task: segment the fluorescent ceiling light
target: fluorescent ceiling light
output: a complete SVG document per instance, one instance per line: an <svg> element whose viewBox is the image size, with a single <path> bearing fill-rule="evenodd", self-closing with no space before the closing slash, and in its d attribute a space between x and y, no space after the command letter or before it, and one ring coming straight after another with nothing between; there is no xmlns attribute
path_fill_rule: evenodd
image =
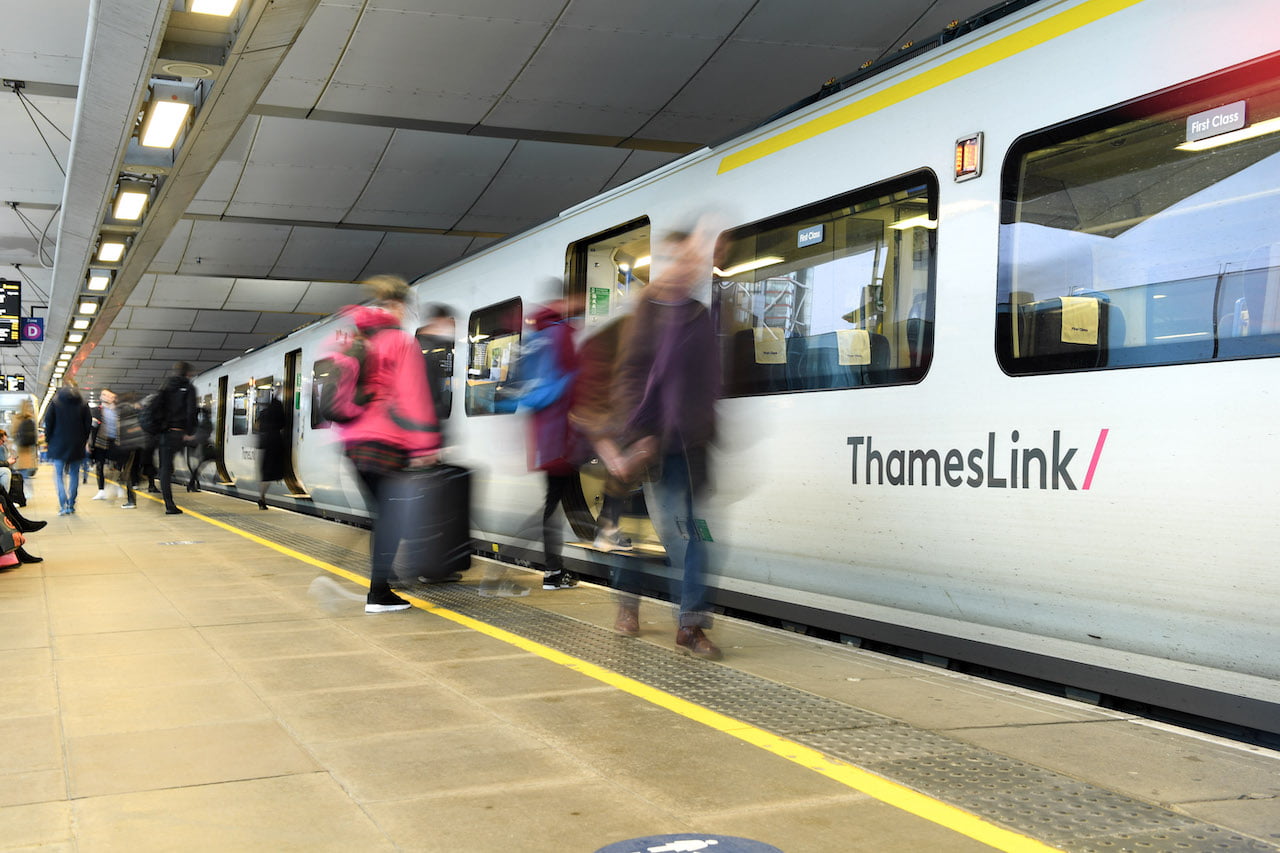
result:
<svg viewBox="0 0 1280 853"><path fill-rule="evenodd" d="M74 353L78 347L74 345L68 344L69 345L64 345L63 350L66 353Z"/></svg>
<svg viewBox="0 0 1280 853"><path fill-rule="evenodd" d="M175 99L164 99L157 93L148 109L142 127L139 140L142 147L169 148L173 147L191 109L191 104Z"/></svg>
<svg viewBox="0 0 1280 853"><path fill-rule="evenodd" d="M634 264L634 269L640 269L649 266L651 262L651 256L645 256L636 260Z"/></svg>
<svg viewBox="0 0 1280 853"><path fill-rule="evenodd" d="M190 11L194 13L223 16L230 16L235 10L238 0L191 0Z"/></svg>
<svg viewBox="0 0 1280 853"><path fill-rule="evenodd" d="M149 192L145 189L145 185L130 182L121 184L121 188L117 194L113 215L116 219L128 221L141 219L142 212L149 199Z"/></svg>
<svg viewBox="0 0 1280 853"><path fill-rule="evenodd" d="M124 243L119 241L103 241L100 246L97 259L106 262L114 262L119 261L122 257L126 247Z"/></svg>
<svg viewBox="0 0 1280 853"><path fill-rule="evenodd" d="M91 291L103 291L108 288L110 281L110 275L104 272L96 271L91 273L88 280L87 289Z"/></svg>
<svg viewBox="0 0 1280 853"><path fill-rule="evenodd" d="M72 325L74 329L81 330L87 329L92 322L86 318L78 318L73 321Z"/></svg>
<svg viewBox="0 0 1280 853"><path fill-rule="evenodd" d="M783 262L783 258L775 256L767 256L749 261L732 267L727 270L720 270L717 266L714 270L715 274L721 277L731 277L738 274L758 269Z"/></svg>
<svg viewBox="0 0 1280 853"><path fill-rule="evenodd" d="M93 301L86 300L82 300L79 305L78 309L78 313L85 315L93 315L96 311L98 307L98 303Z"/></svg>
<svg viewBox="0 0 1280 853"><path fill-rule="evenodd" d="M1241 129L1225 133L1220 135L1181 144L1176 146L1176 150L1193 151L1202 151L1280 131L1280 117L1262 121Z"/></svg>
<svg viewBox="0 0 1280 853"><path fill-rule="evenodd" d="M890 224L888 227L894 230L905 230L918 227L930 229L936 229L937 225L936 220L930 219L927 214L922 214Z"/></svg>
<svg viewBox="0 0 1280 853"><path fill-rule="evenodd" d="M84 334L80 332L72 332L68 334L68 341L72 343L81 343L84 339Z"/></svg>

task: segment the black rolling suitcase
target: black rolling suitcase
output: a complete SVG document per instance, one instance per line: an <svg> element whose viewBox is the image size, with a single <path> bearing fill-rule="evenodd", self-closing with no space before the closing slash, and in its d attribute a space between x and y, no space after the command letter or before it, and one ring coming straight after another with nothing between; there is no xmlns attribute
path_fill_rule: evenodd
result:
<svg viewBox="0 0 1280 853"><path fill-rule="evenodd" d="M392 565L396 573L405 583L424 578L432 582L469 569L471 554L470 510L470 470L458 466L438 465L431 468L404 472L384 479L379 496L379 539L391 547L390 536L395 538L396 556Z"/></svg>

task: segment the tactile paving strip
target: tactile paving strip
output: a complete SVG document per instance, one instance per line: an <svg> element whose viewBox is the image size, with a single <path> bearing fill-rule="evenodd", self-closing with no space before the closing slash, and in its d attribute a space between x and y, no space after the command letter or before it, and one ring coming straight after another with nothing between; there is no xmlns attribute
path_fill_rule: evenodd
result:
<svg viewBox="0 0 1280 853"><path fill-rule="evenodd" d="M472 588L459 584L415 585L413 595L597 665L764 730L773 732L1027 835L1075 853L1118 853L1122 851L1185 851L1278 851L1277 847L1003 755L727 667L696 660L568 617L522 604L520 599L479 597ZM253 515L205 513L211 517L357 573L367 573L368 555L288 531Z"/></svg>

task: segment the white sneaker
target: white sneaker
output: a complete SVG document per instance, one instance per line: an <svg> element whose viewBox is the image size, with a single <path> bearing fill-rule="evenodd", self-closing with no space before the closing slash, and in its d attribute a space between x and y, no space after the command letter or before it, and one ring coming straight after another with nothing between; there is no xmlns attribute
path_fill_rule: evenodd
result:
<svg viewBox="0 0 1280 853"><path fill-rule="evenodd" d="M91 500L104 500L108 499L108 492L104 489L100 489L92 498Z"/></svg>

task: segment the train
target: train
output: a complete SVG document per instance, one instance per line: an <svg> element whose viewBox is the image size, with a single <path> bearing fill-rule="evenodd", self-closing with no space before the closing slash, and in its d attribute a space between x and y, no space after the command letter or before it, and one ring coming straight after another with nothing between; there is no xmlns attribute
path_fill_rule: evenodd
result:
<svg viewBox="0 0 1280 853"><path fill-rule="evenodd" d="M654 254L662 236L703 210L719 211L718 251L697 294L714 315L724 371L711 496L692 533L709 540L713 604L869 645L915 649L924 657L1066 686L1072 696L1129 702L1264 732L1280 731L1279 528L1280 244L1280 61L1272 0L1045 0L878 72L865 74L740 136L690 154L412 283L419 302L449 304L458 318L451 397L441 414L452 462L472 468L474 547L494 558L537 561L541 478L527 472L524 421L496 404L532 307L552 295L580 296L584 337L616 318L664 260ZM292 467L273 505L347 521L369 517L354 475L317 406L326 350L346 322L336 314L193 378L214 416L221 460L206 487L256 499L254 420L262 401L277 394L291 415ZM593 550L588 529L565 522L569 568L603 581L618 559L646 559L662 574L661 550L636 496L627 521L641 553L629 556ZM580 502L587 514L599 508L599 467L584 467ZM547 278L563 280L564 294L545 293Z"/></svg>

